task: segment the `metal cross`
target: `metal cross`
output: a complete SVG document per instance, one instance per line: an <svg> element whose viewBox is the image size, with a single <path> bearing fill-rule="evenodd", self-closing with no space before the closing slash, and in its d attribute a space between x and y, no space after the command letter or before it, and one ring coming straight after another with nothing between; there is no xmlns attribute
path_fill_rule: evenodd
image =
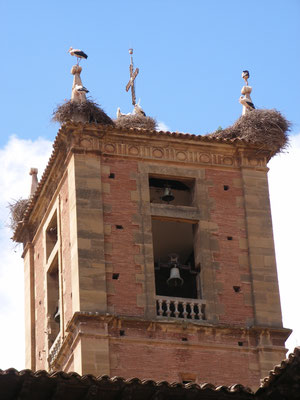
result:
<svg viewBox="0 0 300 400"><path fill-rule="evenodd" d="M129 49L129 52L131 60L130 67L129 66L130 74L130 79L127 85L126 86L126 91L128 92L131 87L132 103L134 105L136 105L136 100L134 83L135 79L139 72L139 69L137 68L134 70L132 53L133 55L133 49Z"/></svg>

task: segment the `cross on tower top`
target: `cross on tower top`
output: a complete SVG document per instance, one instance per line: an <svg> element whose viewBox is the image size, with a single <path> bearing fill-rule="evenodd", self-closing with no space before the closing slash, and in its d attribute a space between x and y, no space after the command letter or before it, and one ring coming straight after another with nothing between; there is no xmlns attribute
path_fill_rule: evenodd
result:
<svg viewBox="0 0 300 400"><path fill-rule="evenodd" d="M139 70L137 67L134 71L133 59L133 55L132 57L133 51L133 49L129 49L130 59L130 64L129 68L130 72L130 79L126 86L126 91L128 92L131 87L132 103L133 105L137 105L136 104L135 88L134 83L135 79L139 72Z"/></svg>

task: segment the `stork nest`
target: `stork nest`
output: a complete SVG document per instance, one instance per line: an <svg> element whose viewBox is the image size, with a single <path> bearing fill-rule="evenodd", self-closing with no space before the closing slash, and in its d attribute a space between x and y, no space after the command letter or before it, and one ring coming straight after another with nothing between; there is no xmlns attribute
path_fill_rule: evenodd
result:
<svg viewBox="0 0 300 400"><path fill-rule="evenodd" d="M231 126L223 130L219 128L214 132L205 136L218 139L233 139L235 138L244 140L250 143L262 144L264 148L270 149L274 155L283 151L288 147L289 141L287 133L291 129L291 124L279 111L272 109L274 110L254 110L242 116Z"/></svg>
<svg viewBox="0 0 300 400"><path fill-rule="evenodd" d="M118 118L114 121L116 127L125 128L137 128L149 130L155 130L157 127L157 122L154 118L146 116L134 114L132 115L123 115Z"/></svg>
<svg viewBox="0 0 300 400"><path fill-rule="evenodd" d="M66 122L70 120L77 122L96 123L104 125L112 125L114 124L110 117L104 112L98 104L93 101L89 100L85 102L81 103L73 102L70 100L60 105L54 110L52 120L61 124Z"/></svg>
<svg viewBox="0 0 300 400"><path fill-rule="evenodd" d="M15 231L18 225L18 223L22 221L23 219L24 214L27 208L29 199L23 199L21 198L17 200L12 200L12 202L7 204L10 212L10 221L8 225L12 230L13 231Z"/></svg>

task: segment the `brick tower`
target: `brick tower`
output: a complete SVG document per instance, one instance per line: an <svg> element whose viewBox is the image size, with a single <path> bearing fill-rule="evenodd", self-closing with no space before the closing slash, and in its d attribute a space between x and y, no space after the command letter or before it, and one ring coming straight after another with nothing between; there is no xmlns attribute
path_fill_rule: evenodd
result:
<svg viewBox="0 0 300 400"><path fill-rule="evenodd" d="M270 151L237 140L225 141L195 135L106 127L101 125L68 122L59 130L50 160L22 221L15 232L14 240L24 243L26 311L26 368L72 371L84 374L147 378L155 380L209 382L216 384L239 383L253 387L257 386L260 378L285 356L284 343L290 332L282 326L269 201L266 165L271 155Z"/></svg>

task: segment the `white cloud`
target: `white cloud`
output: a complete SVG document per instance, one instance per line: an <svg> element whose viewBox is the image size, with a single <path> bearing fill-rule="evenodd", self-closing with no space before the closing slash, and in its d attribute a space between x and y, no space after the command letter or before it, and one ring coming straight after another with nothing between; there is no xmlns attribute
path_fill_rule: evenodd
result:
<svg viewBox="0 0 300 400"><path fill-rule="evenodd" d="M300 294L299 286L300 278L300 255L299 251L300 243L300 186L299 182L300 164L300 134L291 137L291 146L287 153L278 155L269 162L269 184L276 254L283 318L284 326L293 329L293 333L286 344L291 352L295 346L300 345L300 321L299 316Z"/></svg>
<svg viewBox="0 0 300 400"><path fill-rule="evenodd" d="M170 129L163 121L159 121L157 125L157 129L155 130L160 131L170 131Z"/></svg>
<svg viewBox="0 0 300 400"><path fill-rule="evenodd" d="M20 197L27 197L30 189L31 178L28 174L30 167L38 167L41 174L48 160L51 150L51 143L41 138L34 141L20 139L14 136L9 139L5 147L0 150L0 163L2 167L2 173L0 177L0 217L1 221L0 240L1 261L0 268L0 319L1 323L0 338L0 369L5 369L12 366L18 369L24 368L24 337L23 262L21 258L22 248L16 248L10 240L11 232L7 227L8 221L8 215L7 202ZM299 312L300 296L299 286L300 278L299 236L300 224L300 188L298 175L300 170L300 134L293 137L289 153L274 157L270 162L269 180L277 258L284 322L285 326L294 329L294 333L288 343L291 348L300 343L300 322L298 316ZM158 129L168 130L167 126L161 122Z"/></svg>
<svg viewBox="0 0 300 400"><path fill-rule="evenodd" d="M30 190L31 182L31 178L29 172L30 167L38 167L40 174L44 169L51 152L51 142L41 138L34 141L20 139L13 135L4 148L0 149L0 164L2 168L2 172L0 176L0 219L1 223L0 236L0 250L1 254L0 273L0 319L1 323L0 338L0 369L5 369L11 367L21 369L25 368L24 361L24 315L23 262L21 257L22 249L20 245L16 246L10 239L12 232L8 227L9 219L9 212L7 205L12 199L27 198Z"/></svg>

